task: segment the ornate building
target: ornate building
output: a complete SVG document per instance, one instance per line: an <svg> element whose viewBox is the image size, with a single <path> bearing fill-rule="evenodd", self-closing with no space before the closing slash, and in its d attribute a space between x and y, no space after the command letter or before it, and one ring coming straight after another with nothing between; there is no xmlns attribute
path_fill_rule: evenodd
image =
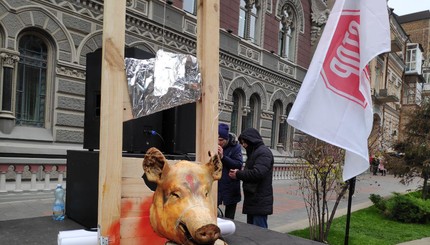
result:
<svg viewBox="0 0 430 245"><path fill-rule="evenodd" d="M65 158L66 151L82 149L85 111L86 55L102 47L103 0L5 0L0 2L0 87L1 91L0 110L0 163L20 163L47 162ZM311 3L326 1L288 0L220 0L220 68L219 81L219 121L230 124L232 132L239 134L245 127L254 127L259 130L265 142L273 151L277 162L285 162L294 155L292 144L294 130L285 121L311 60L311 41L318 37L320 30L318 26L324 23L328 11L322 8L311 16ZM177 0L171 1L151 0L127 0L126 46L138 48L154 54L160 49L172 52L196 54L196 0Z"/></svg>

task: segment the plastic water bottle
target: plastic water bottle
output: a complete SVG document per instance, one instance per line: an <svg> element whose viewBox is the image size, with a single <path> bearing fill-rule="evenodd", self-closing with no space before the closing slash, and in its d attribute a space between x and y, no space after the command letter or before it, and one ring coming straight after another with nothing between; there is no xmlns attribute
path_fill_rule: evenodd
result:
<svg viewBox="0 0 430 245"><path fill-rule="evenodd" d="M53 216L52 216L54 220L60 220L58 221L64 220L65 216L65 204L64 200L65 192L61 184L57 184L57 186L54 193L55 197L55 200L52 208L53 212Z"/></svg>

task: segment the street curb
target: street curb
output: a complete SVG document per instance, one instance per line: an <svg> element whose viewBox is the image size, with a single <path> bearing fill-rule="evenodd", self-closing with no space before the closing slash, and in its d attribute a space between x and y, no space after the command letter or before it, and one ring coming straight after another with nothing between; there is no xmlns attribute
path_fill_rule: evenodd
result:
<svg viewBox="0 0 430 245"><path fill-rule="evenodd" d="M270 229L272 230L283 233L287 233L296 230L304 229L310 226L309 225L308 219L304 219L299 221L292 223L276 227ZM352 212L372 206L373 204L370 200L366 202L354 205L351 208L351 212ZM347 208L343 208L338 210L337 210L335 214L335 218L342 216L347 214Z"/></svg>

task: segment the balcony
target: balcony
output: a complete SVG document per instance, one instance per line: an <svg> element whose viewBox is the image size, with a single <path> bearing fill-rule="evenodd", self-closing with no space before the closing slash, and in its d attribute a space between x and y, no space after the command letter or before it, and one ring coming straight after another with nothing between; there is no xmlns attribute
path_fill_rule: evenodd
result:
<svg viewBox="0 0 430 245"><path fill-rule="evenodd" d="M391 52L399 52L403 50L403 46L401 41L397 38L395 38L391 40Z"/></svg>
<svg viewBox="0 0 430 245"><path fill-rule="evenodd" d="M381 103L398 102L399 102L399 98L394 94L386 89L380 89L378 93L375 96L376 100Z"/></svg>

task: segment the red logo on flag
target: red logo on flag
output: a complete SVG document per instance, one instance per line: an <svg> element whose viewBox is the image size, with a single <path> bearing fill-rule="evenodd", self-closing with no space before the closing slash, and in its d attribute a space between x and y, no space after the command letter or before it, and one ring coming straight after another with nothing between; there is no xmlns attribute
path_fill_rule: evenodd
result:
<svg viewBox="0 0 430 245"><path fill-rule="evenodd" d="M359 10L344 10L341 15L333 37L325 58L321 72L322 77L327 88L335 93L356 103L365 108L368 104L359 89L360 81L360 58L359 35L360 17Z"/></svg>

